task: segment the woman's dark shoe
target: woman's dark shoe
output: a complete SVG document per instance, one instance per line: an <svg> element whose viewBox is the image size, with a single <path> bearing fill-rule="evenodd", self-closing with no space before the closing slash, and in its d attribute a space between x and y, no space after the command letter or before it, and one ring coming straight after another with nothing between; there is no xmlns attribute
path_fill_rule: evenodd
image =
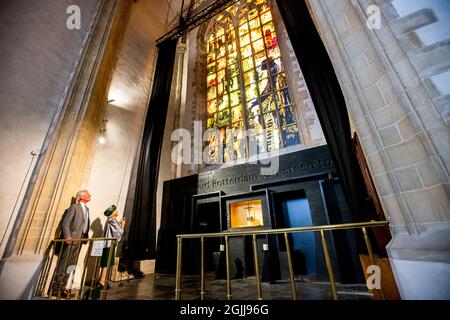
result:
<svg viewBox="0 0 450 320"><path fill-rule="evenodd" d="M98 284L97 282L98 288L99 286L101 290L103 290L105 286L103 285L99 282ZM111 289L111 287L109 283L107 283L107 287L105 288L110 289Z"/></svg>
<svg viewBox="0 0 450 320"><path fill-rule="evenodd" d="M131 274L137 279L141 279L145 277L145 274L141 271L136 269L134 270L133 270Z"/></svg>

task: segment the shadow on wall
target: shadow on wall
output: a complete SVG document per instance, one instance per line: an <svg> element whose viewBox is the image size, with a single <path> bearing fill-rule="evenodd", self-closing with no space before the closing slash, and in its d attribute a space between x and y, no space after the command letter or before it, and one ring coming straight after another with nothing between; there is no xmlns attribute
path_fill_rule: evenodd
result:
<svg viewBox="0 0 450 320"><path fill-rule="evenodd" d="M97 261L101 258L99 257L90 257L90 259L88 259L88 265L86 271L86 278L85 285L90 285L92 281L96 281L99 275L98 274L100 269L99 264L100 266L100 261ZM90 228L93 232L91 237L94 238L98 238L103 237L103 226L100 218L97 218L91 223ZM89 255L89 252L85 253Z"/></svg>
<svg viewBox="0 0 450 320"><path fill-rule="evenodd" d="M96 238L103 237L103 226L99 217L91 223L90 228L93 231L92 238Z"/></svg>

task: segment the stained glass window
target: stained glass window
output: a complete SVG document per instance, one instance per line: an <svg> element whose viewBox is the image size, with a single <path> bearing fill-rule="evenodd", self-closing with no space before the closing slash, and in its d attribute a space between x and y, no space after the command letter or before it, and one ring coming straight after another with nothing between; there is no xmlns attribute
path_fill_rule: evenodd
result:
<svg viewBox="0 0 450 320"><path fill-rule="evenodd" d="M207 36L206 46L207 118L207 128L219 129L223 146L223 155L219 155L217 137L212 137L210 147L210 159L219 157L226 161L243 157L247 155L239 143L226 144L227 139L239 139L239 133L227 138L226 130L253 129L249 141L256 144L258 152L270 151L300 143L299 134L292 107L292 102L280 53L277 36L272 19L272 14L267 0L243 0L229 8L214 19L214 23Z"/></svg>

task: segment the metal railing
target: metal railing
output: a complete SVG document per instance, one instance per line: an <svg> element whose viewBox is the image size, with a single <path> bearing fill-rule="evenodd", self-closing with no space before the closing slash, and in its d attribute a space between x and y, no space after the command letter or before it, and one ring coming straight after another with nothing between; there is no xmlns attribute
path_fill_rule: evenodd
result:
<svg viewBox="0 0 450 320"><path fill-rule="evenodd" d="M327 231L340 230L361 229L371 264L376 264L370 240L366 228L385 227L389 226L387 221L371 221L370 222L341 224L301 227L276 229L239 231L230 231L214 233L192 234L181 234L177 235L177 253L176 278L175 299L180 301L182 292L182 244L183 239L194 239L199 238L201 242L200 253L201 260L200 263L200 287L200 296L203 301L206 294L204 253L205 249L204 242L204 238L225 238L225 244L226 276L227 288L227 292L226 296L228 300L232 299L230 256L230 246L229 241L230 237L236 237L250 235L252 236L252 242L256 280L257 296L258 301L263 299L261 286L261 282L259 268L259 260L257 244L257 235L266 235L283 234L285 242L287 255L290 285L291 285L292 300L297 300L297 292L290 245L288 235L293 233L312 232L320 232L324 254L332 295L334 300L338 300L335 278L328 247L326 240L326 235ZM378 289L383 300L384 294L382 288Z"/></svg>
<svg viewBox="0 0 450 320"><path fill-rule="evenodd" d="M85 238L81 239L72 239L72 244L67 244L64 239L58 239L52 240L45 252L41 270L34 293L34 297L50 298L55 297L59 300L62 298L79 300L84 299L106 299L109 278L110 279L114 262L112 258L118 243L116 238ZM66 292L67 280L72 273L72 286L73 283L81 249L84 244L89 244L86 254L83 260L81 280L81 285L76 293L72 293L73 288L71 286ZM106 270L106 281L103 288L98 287L99 274L101 271L100 263L103 251L103 245L106 241L110 241L110 249L108 254ZM93 296L94 289L99 291L98 297ZM58 275L58 268L64 272ZM54 265L54 259L57 255L56 265ZM49 278L51 272L53 276ZM54 291L57 286L57 292ZM90 279L88 279L88 272Z"/></svg>

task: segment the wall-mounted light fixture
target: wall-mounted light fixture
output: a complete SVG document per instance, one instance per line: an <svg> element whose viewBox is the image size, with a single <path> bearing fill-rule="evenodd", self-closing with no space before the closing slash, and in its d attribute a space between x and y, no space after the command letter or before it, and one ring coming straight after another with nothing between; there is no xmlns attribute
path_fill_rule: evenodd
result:
<svg viewBox="0 0 450 320"><path fill-rule="evenodd" d="M98 144L101 145L105 144L106 142L106 129L107 131L106 125L108 122L108 120L106 118L102 120L102 124L100 130L100 132L98 138Z"/></svg>

